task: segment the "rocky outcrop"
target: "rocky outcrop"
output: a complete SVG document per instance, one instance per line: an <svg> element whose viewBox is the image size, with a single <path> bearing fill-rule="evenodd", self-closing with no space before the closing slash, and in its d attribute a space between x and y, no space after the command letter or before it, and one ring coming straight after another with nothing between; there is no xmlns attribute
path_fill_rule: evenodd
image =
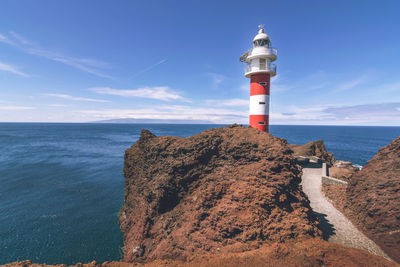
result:
<svg viewBox="0 0 400 267"><path fill-rule="evenodd" d="M350 219L372 239L393 259L400 263L400 136L387 146L379 150L379 153L365 166L351 177L346 193L347 197L347 201L344 208L345 212Z"/></svg>
<svg viewBox="0 0 400 267"><path fill-rule="evenodd" d="M112 262L79 264L75 267L181 266L189 267L208 266L343 266L397 266L392 262L358 249L348 248L321 240L317 221L310 208L308 200L299 186L301 172L286 141L251 128L235 126L209 130L187 138L171 137L157 137L144 129L138 142L126 151L124 171L125 179L125 190L124 205L118 215L124 237L124 262ZM52 265L36 264L26 260L5 265L7 267L44 267ZM62 263L54 267L66 267Z"/></svg>
<svg viewBox="0 0 400 267"><path fill-rule="evenodd" d="M331 168L329 168L329 176L332 177L342 180L347 182L351 177L352 175L360 170L358 167L352 165L352 163L350 162L343 161L337 160Z"/></svg>
<svg viewBox="0 0 400 267"><path fill-rule="evenodd" d="M324 161L330 166L334 165L335 159L333 156L333 153L328 153L324 144L323 140L319 140L317 141L313 141L302 145L292 144L291 143L290 147L293 151L293 155L296 157L317 157Z"/></svg>
<svg viewBox="0 0 400 267"><path fill-rule="evenodd" d="M140 140L125 152L125 191L124 204L118 216L124 238L124 260L130 262L146 262L157 259L186 259L189 255L238 252L251 250L272 242L282 242L295 239L300 240L321 235L317 225L317 221L310 209L309 202L299 186L301 179L301 169L295 162L290 149L285 140L277 138L252 128L232 126L208 130L187 138L161 136L157 137L143 129Z"/></svg>

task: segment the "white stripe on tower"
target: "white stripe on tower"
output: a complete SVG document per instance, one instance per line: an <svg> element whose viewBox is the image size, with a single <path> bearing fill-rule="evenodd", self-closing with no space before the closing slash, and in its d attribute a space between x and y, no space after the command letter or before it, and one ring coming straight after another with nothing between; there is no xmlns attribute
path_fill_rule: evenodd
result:
<svg viewBox="0 0 400 267"><path fill-rule="evenodd" d="M250 102L249 115L269 115L269 95L254 95L250 96Z"/></svg>

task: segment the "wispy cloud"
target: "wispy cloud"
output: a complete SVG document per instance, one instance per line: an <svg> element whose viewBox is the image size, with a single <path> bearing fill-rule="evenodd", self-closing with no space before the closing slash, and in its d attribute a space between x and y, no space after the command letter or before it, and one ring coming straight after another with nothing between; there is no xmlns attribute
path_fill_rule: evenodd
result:
<svg viewBox="0 0 400 267"><path fill-rule="evenodd" d="M20 35L12 31L10 31L10 35L20 43L25 44L30 44L30 42L26 39Z"/></svg>
<svg viewBox="0 0 400 267"><path fill-rule="evenodd" d="M380 118L386 120L392 118L400 120L400 112L399 110L400 106L400 102L394 102L390 103L378 103L368 104L349 106L345 106L331 107L324 110L324 112L334 115L338 119L359 119L368 120Z"/></svg>
<svg viewBox="0 0 400 267"><path fill-rule="evenodd" d="M97 93L102 94L114 95L118 96L127 97L136 97L154 99L166 101L176 100L190 102L190 101L186 99L177 92L174 91L170 88L166 86L161 86L159 87L146 87L135 89L124 90L116 89L105 87L101 87L91 88L91 90Z"/></svg>
<svg viewBox="0 0 400 267"><path fill-rule="evenodd" d="M395 82L391 83L385 83L377 87L375 91L377 92L378 91L381 93L385 92L386 93L396 92L400 92L400 82Z"/></svg>
<svg viewBox="0 0 400 267"><path fill-rule="evenodd" d="M47 106L54 107L66 107L69 105L61 104L50 104Z"/></svg>
<svg viewBox="0 0 400 267"><path fill-rule="evenodd" d="M306 91L314 90L323 88L327 85L325 81L326 79L326 72L318 70L307 75L303 78L293 81L288 81L287 77L283 75L278 74L277 76L271 78L271 93L278 93L287 92L291 90L295 90L297 91L301 90Z"/></svg>
<svg viewBox="0 0 400 267"><path fill-rule="evenodd" d="M349 90L354 88L358 86L367 82L368 81L367 77L363 76L358 78L357 78L353 80L347 81L344 82L336 86L334 92L340 92Z"/></svg>
<svg viewBox="0 0 400 267"><path fill-rule="evenodd" d="M150 66L145 68L137 73L133 75L132 74L132 78L136 77L151 70L156 67L166 62L168 60L164 59L163 59L158 62Z"/></svg>
<svg viewBox="0 0 400 267"><path fill-rule="evenodd" d="M270 118L273 123L296 124L310 124L333 125L400 125L400 102L394 102L390 103L375 103L359 105L350 105L346 106L334 105L327 105L308 107L298 107L294 106L288 107L285 112L271 113Z"/></svg>
<svg viewBox="0 0 400 267"><path fill-rule="evenodd" d="M97 99L81 97L75 97L70 95L64 94L52 94L48 93L50 94L43 94L47 96L59 98L74 101L80 101L97 102L103 103L107 102L111 102L110 101L101 99Z"/></svg>
<svg viewBox="0 0 400 267"><path fill-rule="evenodd" d="M35 107L27 106L0 106L0 110L7 111L15 111L30 110L35 109Z"/></svg>
<svg viewBox="0 0 400 267"><path fill-rule="evenodd" d="M0 42L3 43L11 45L16 45L16 43L15 43L6 36L2 34L0 34Z"/></svg>
<svg viewBox="0 0 400 267"><path fill-rule="evenodd" d="M229 106L227 107L232 106L232 107L239 106L248 106L249 104L249 100L247 99L243 99L233 98L235 99L231 99L213 100L207 100L206 103L208 105Z"/></svg>
<svg viewBox="0 0 400 267"><path fill-rule="evenodd" d="M339 93L347 91L358 88L361 85L365 84L370 81L369 71L367 71L362 75L355 78L348 79L344 78L345 74L335 73L328 73L322 70L316 70L298 79L292 80L288 80L287 77L282 77L280 74L276 79L272 78L271 81L271 93L279 92L287 92L293 90L306 92L319 90L323 90L327 92L335 93Z"/></svg>
<svg viewBox="0 0 400 267"><path fill-rule="evenodd" d="M29 77L29 75L21 71L20 71L15 67L11 65L1 62L0 63L0 70L5 71L18 75L22 77Z"/></svg>
<svg viewBox="0 0 400 267"><path fill-rule="evenodd" d="M10 32L9 36L3 35L5 34L0 34L0 42L11 45L20 49L26 53L44 58L70 66L96 76L111 79L112 77L101 72L97 69L102 69L110 67L109 64L101 61L89 58L79 57L73 57L57 52L47 49L42 48L34 44L26 38L15 32Z"/></svg>

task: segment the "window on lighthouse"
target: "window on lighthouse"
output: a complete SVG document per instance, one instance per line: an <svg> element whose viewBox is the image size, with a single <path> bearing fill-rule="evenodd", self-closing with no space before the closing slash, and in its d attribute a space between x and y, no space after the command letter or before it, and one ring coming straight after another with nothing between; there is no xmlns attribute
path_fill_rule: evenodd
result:
<svg viewBox="0 0 400 267"><path fill-rule="evenodd" d="M265 70L266 68L266 59L264 58L260 58L259 61L259 69L261 70Z"/></svg>

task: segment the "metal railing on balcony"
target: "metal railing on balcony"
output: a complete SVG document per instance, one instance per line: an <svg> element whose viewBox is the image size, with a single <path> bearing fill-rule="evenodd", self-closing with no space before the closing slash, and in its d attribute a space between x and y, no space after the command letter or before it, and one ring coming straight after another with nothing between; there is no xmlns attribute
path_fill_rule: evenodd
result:
<svg viewBox="0 0 400 267"><path fill-rule="evenodd" d="M270 70L272 73L276 73L276 65L274 64L270 64Z"/></svg>
<svg viewBox="0 0 400 267"><path fill-rule="evenodd" d="M265 71L273 73L276 73L276 65L274 64L261 64L258 66L247 65L245 69L245 73L260 71Z"/></svg>

